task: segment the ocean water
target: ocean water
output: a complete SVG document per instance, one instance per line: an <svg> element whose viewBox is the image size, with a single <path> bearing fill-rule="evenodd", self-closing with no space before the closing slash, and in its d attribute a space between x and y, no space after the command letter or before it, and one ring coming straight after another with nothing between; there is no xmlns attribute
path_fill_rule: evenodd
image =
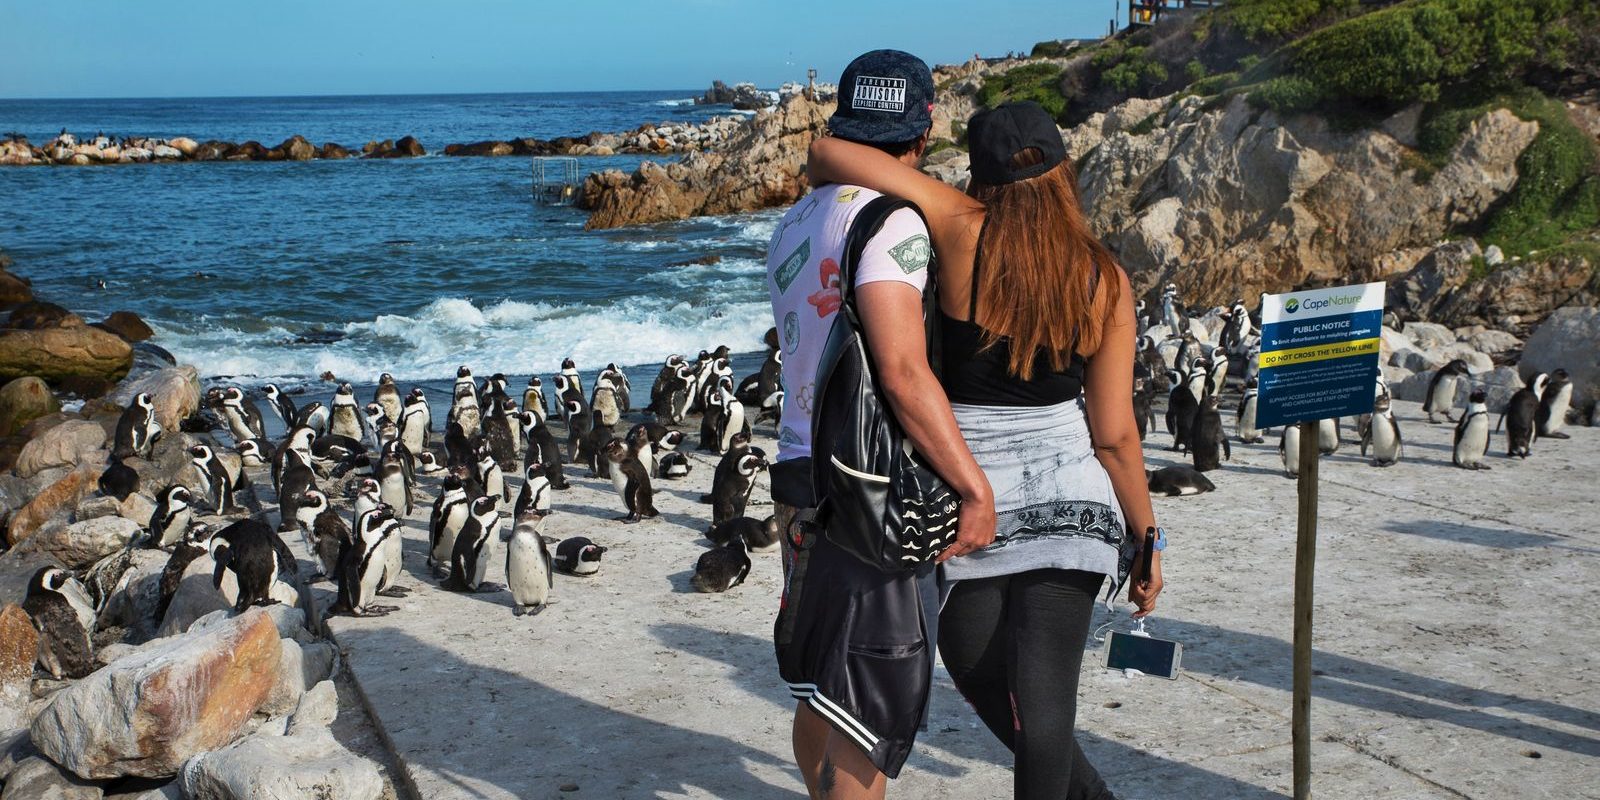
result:
<svg viewBox="0 0 1600 800"><path fill-rule="evenodd" d="M613 361L623 365L656 365L668 355L727 345L737 352L756 351L771 320L762 279L764 248L778 216L772 212L607 231L583 231L584 212L535 204L530 196L531 170L528 158L450 158L432 155L420 159L0 168L0 244L42 297L94 318L121 308L137 312L158 331L156 341L209 377L226 377L248 385L274 381L295 386L327 372L363 384L387 370L403 381L447 380L463 362L479 373L549 374L568 356L586 370ZM692 106L687 92L386 97L73 101L0 101L0 131L22 131L40 142L64 125L75 131L277 142L294 133L349 145L412 133L434 152L447 143L530 135L541 138L632 128L646 122L701 120L728 108ZM639 157L580 158L580 172L637 166Z"/></svg>

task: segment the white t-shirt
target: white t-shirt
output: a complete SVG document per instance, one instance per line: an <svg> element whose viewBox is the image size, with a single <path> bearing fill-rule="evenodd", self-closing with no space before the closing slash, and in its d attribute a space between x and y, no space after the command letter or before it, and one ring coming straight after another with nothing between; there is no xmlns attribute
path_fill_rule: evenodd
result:
<svg viewBox="0 0 1600 800"><path fill-rule="evenodd" d="M779 441L778 460L809 456L816 375L820 357L840 303L838 263L852 222L863 206L881 195L866 188L833 184L816 189L801 200L783 217L768 246L767 281L783 354L782 375L785 392ZM923 292L927 282L927 266L932 256L931 242L921 217L908 208L892 213L877 234L869 241L857 266L856 286L887 280L903 282Z"/></svg>

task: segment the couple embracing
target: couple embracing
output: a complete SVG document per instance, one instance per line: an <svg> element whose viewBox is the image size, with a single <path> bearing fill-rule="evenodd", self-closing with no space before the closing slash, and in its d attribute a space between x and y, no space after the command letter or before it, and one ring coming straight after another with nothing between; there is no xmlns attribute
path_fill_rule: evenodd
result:
<svg viewBox="0 0 1600 800"><path fill-rule="evenodd" d="M1015 797L1096 800L1113 797L1073 737L1078 678L1094 600L1108 580L1114 588L1135 550L1155 548L1153 567L1129 580L1128 598L1141 616L1152 611L1162 586L1159 551L1165 544L1151 509L1132 402L1136 324L1127 275L1086 226L1060 134L1048 114L1034 104L1010 104L977 113L967 126L972 178L965 193L916 170L928 142L934 86L927 64L903 51L879 50L860 56L845 69L829 136L812 144L808 169L814 190L783 217L768 247L768 283L783 354L784 404L773 493L784 541L784 592L774 632L780 674L797 700L792 738L796 759L813 798L880 798L903 765L926 715L936 645L956 686L991 732L1015 754ZM930 564L905 572L884 572L832 542L824 526L795 524L815 502L810 465L819 365L841 303L851 303L859 320L876 390L918 455L960 499L956 539ZM839 267L857 215L881 194L904 199L916 207L895 209L850 257L842 300ZM938 323L932 343L925 327L925 290ZM940 353L938 374L929 362L930 343Z"/></svg>

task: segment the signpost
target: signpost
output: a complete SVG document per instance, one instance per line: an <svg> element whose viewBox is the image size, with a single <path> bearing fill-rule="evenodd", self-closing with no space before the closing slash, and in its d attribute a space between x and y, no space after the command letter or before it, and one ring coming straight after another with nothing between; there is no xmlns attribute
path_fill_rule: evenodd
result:
<svg viewBox="0 0 1600 800"><path fill-rule="evenodd" d="M1319 420L1372 412L1377 377L1385 284L1369 284L1261 296L1262 339L1259 360L1257 423L1261 428L1298 423L1300 430L1298 486L1299 498L1294 599L1292 734L1294 799L1310 800L1310 721L1313 583L1315 560L1319 451L1317 444Z"/></svg>

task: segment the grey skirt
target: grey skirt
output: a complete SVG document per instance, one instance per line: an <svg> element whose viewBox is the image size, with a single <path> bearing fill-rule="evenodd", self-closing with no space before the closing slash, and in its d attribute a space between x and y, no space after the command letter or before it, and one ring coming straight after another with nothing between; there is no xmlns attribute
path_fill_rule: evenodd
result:
<svg viewBox="0 0 1600 800"><path fill-rule="evenodd" d="M1044 568L1083 570L1117 578L1120 549L1126 537L1125 523L1108 474L1095 456L1085 416L1077 400L1047 407L1005 407L952 404L955 418L976 461L984 471L994 492L998 521L995 542L980 551L945 562L943 578L948 581L990 577Z"/></svg>

